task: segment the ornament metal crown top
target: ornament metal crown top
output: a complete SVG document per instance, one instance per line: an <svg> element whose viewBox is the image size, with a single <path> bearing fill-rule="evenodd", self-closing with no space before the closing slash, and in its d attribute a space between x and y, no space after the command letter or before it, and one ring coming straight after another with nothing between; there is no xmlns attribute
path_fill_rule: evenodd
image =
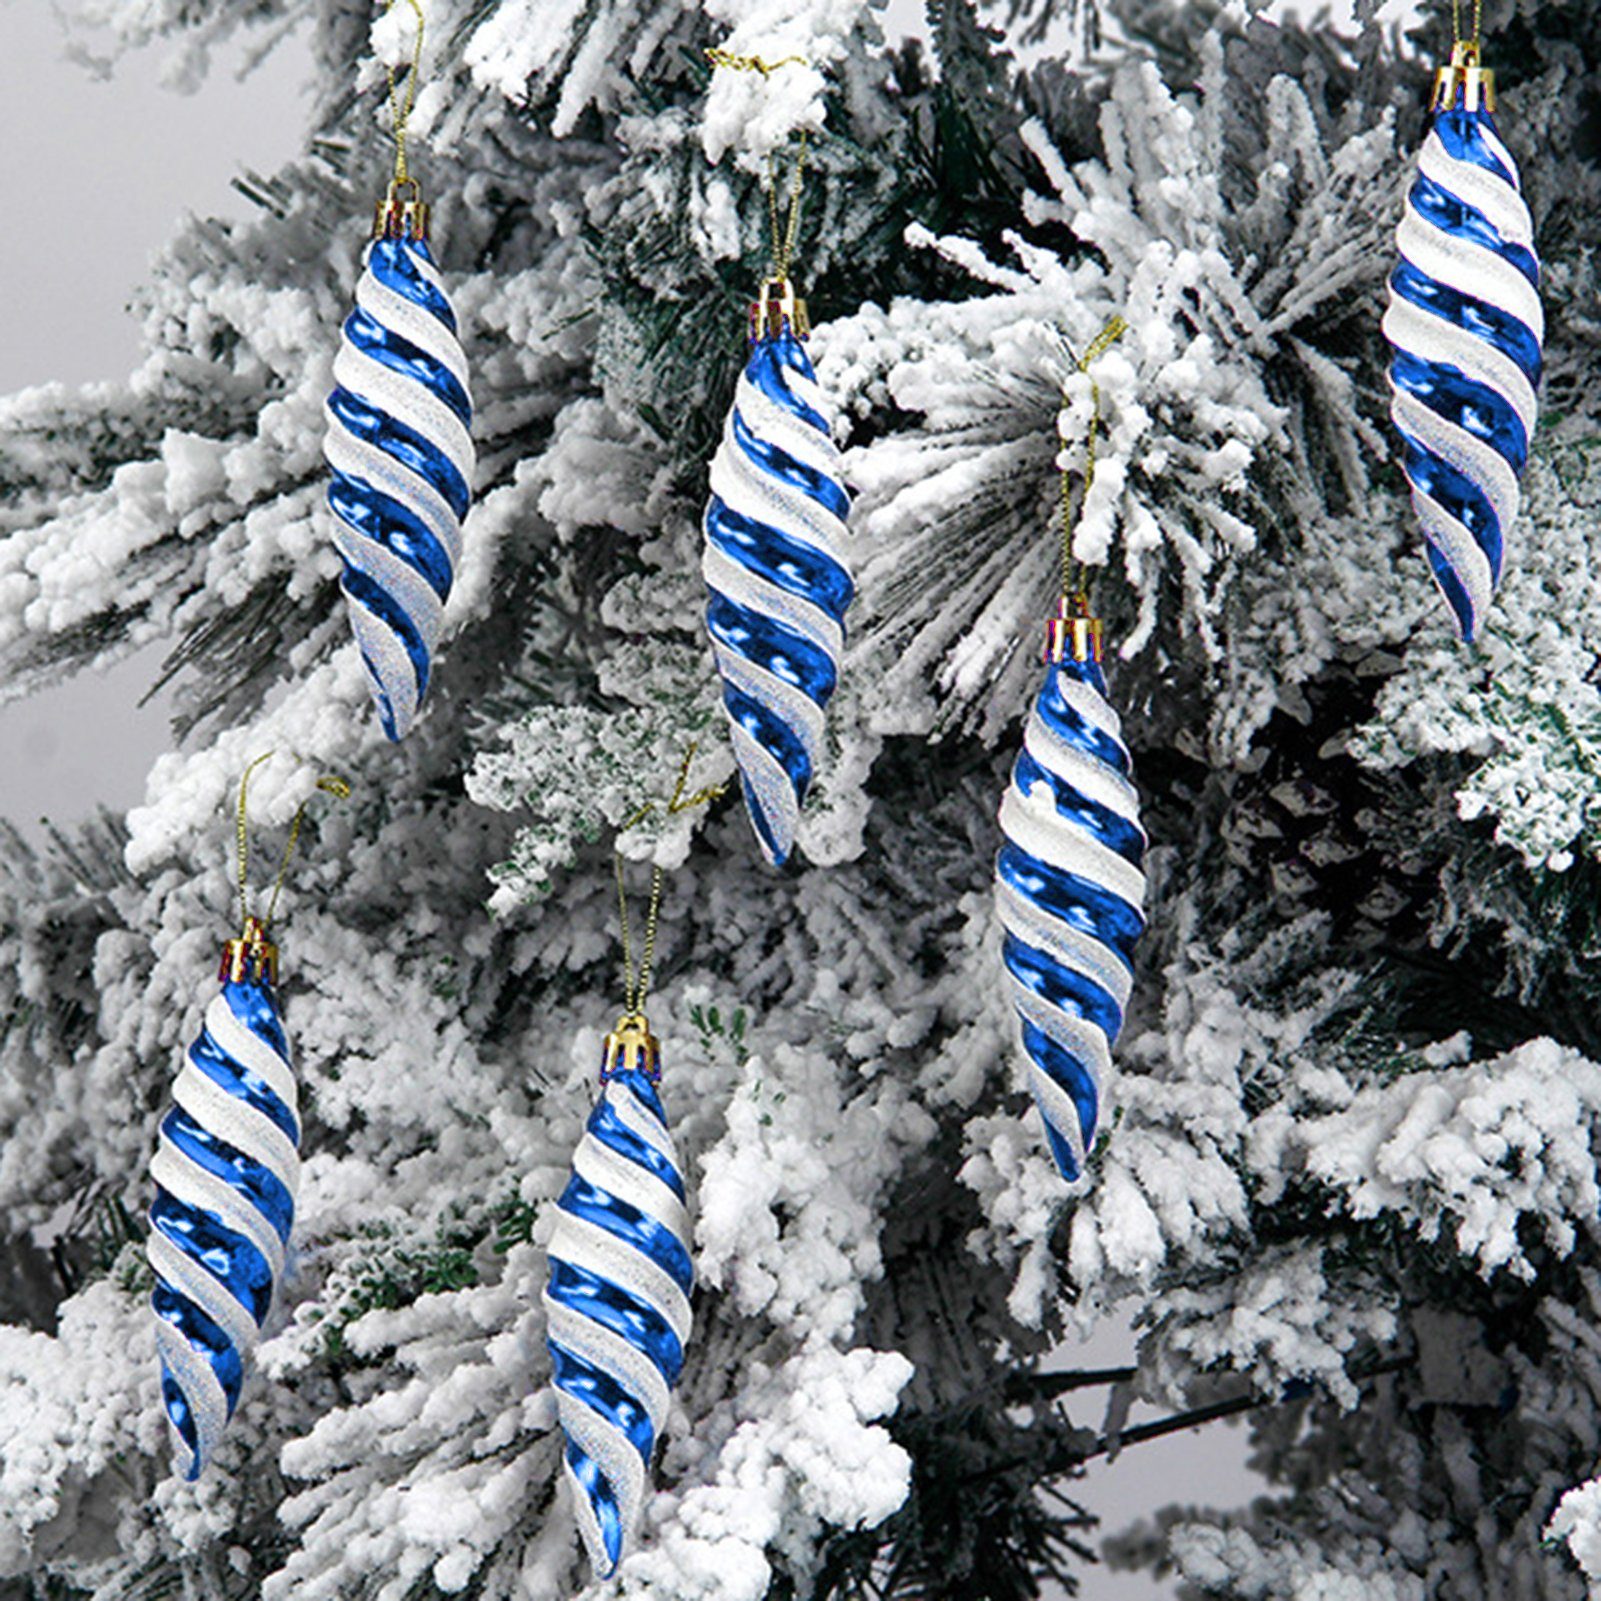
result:
<svg viewBox="0 0 1601 1601"><path fill-rule="evenodd" d="M1494 72L1482 66L1480 47L1476 40L1459 40L1454 44L1450 63L1437 69L1431 108L1436 113L1460 109L1471 113L1482 110L1493 113L1496 105Z"/></svg>
<svg viewBox="0 0 1601 1601"><path fill-rule="evenodd" d="M1057 614L1047 621L1045 644L1042 653L1042 661L1048 664L1059 664L1068 659L1081 663L1102 661L1103 621L1091 611L1086 591L1079 589L1070 595L1065 595L1059 600Z"/></svg>
<svg viewBox="0 0 1601 1601"><path fill-rule="evenodd" d="M373 231L373 239L403 239L416 242L428 239L429 208L422 198L419 184L415 178L404 176L391 180L384 198L377 203Z"/></svg>
<svg viewBox="0 0 1601 1601"><path fill-rule="evenodd" d="M752 342L765 338L775 339L787 333L803 340L809 337L810 327L806 302L796 294L793 285L785 275L767 277L762 284L756 300L751 304L749 336Z"/></svg>
<svg viewBox="0 0 1601 1601"><path fill-rule="evenodd" d="M244 918L242 936L227 940L224 945L219 970L219 980L232 983L250 981L267 983L275 987L278 979L278 947L268 939L264 920L250 914Z"/></svg>
<svg viewBox="0 0 1601 1601"><path fill-rule="evenodd" d="M641 1071L652 1083L659 1083L661 1075L659 1041L653 1034L643 1011L631 1010L623 1014L605 1038L600 1080L604 1084L621 1072Z"/></svg>

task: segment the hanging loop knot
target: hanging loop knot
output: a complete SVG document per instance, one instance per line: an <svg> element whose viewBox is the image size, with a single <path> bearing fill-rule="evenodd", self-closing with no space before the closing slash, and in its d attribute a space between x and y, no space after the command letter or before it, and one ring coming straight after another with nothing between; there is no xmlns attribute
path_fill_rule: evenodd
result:
<svg viewBox="0 0 1601 1601"><path fill-rule="evenodd" d="M634 965L623 856L614 850L622 952L624 1012L606 1038L600 1082L605 1083L619 1071L639 1070L656 1083L660 1076L659 1043L651 1033L644 1009L653 976L664 875L661 865L653 865L643 952L637 973ZM710 803L725 794L726 784L707 786L686 794L690 768L698 746L692 741L680 764L674 789L664 808L671 817ZM619 833L625 833L657 809L658 801L645 802L624 824Z"/></svg>
<svg viewBox="0 0 1601 1601"><path fill-rule="evenodd" d="M268 752L249 763L241 777L236 814L236 861L241 935L224 944L219 976L225 982L260 981L277 984L277 948L267 936L291 860L295 851L309 800L301 803L294 815L264 916L250 914L248 902L248 823L247 800L248 785L253 772L276 753ZM331 775L317 778L316 789L342 800L350 798L351 786L341 777Z"/></svg>

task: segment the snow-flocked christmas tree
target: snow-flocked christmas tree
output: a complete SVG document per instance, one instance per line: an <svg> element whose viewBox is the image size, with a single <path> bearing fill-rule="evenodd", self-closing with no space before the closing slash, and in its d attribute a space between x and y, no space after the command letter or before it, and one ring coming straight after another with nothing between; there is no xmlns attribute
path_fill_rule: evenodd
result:
<svg viewBox="0 0 1601 1601"><path fill-rule="evenodd" d="M732 774L700 612L699 515L762 255L767 157L812 130L801 250L819 381L839 409L858 595L830 739L789 871L762 868L737 803L631 828L622 848L670 867L653 1016L694 1205L695 1336L624 1594L669 1601L878 1596L1026 1597L1089 1560L1070 1481L1112 1449L1130 1393L1180 1413L1248 1411L1270 1495L1242 1514L1207 1512L1207 1486L1115 1548L1217 1597L1576 1598L1601 1577L1601 1246L1594 1148L1601 1109L1601 691L1601 456L1597 452L1601 10L1552 0L1500 0L1484 16L1545 265L1548 374L1516 547L1483 640L1463 648L1430 585L1386 420L1383 287L1435 47L1370 30L1358 43L1161 0L1075 6L930 4L927 47L887 48L866 0L549 5L547 0L433 0L413 137L474 378L477 491L427 710L401 746L383 738L346 625L324 499L323 399L370 206L385 180L383 61L403 54L399 28L348 2L73 4L98 37L205 52L227 32L313 28L316 81L302 158L257 188L258 220L186 227L150 281L145 362L116 390L34 389L0 405L0 672L12 697L163 641L182 745L155 765L144 806L0 860L0 1593L21 1597L568 1598L587 1582L563 1496L541 1302L546 1244L618 992L611 839L698 740L697 784ZM1066 1196L1012 1060L989 888L1000 796L1051 591L1055 440L1083 440L1091 394L1073 359L1117 313L1130 331L1095 367L1106 428L1078 536L1118 651L1109 667L1144 792L1150 915L1109 1130L1082 1194ZM154 1129L228 919L227 810L242 767L271 748L253 793L257 831L282 829L320 771L349 774L353 800L310 821L283 920L284 1005L303 1081L304 1169L288 1291L213 1470L192 1487L172 1475L151 1347L141 1240ZM1106 1315L1133 1318L1138 1355L1113 1396L1073 1369L1073 1344ZM767 75L710 71L707 46L807 62ZM1068 22L1081 66L1041 58L1033 37Z"/></svg>

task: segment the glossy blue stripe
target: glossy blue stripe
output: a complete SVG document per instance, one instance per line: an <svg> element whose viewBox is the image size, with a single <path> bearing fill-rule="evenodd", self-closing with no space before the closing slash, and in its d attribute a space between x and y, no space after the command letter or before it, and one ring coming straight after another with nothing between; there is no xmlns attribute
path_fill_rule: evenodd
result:
<svg viewBox="0 0 1601 1601"><path fill-rule="evenodd" d="M1497 516L1489 500L1476 482L1445 461L1402 429L1404 445L1404 469L1410 481L1466 527L1489 561L1493 578L1499 579L1503 556L1503 535Z"/></svg>
<svg viewBox="0 0 1601 1601"><path fill-rule="evenodd" d="M273 986L264 980L226 980L222 985L221 994L236 1020L244 1027L264 1040L273 1052L287 1063L291 1055L288 1041L282 1023Z"/></svg>
<svg viewBox="0 0 1601 1601"><path fill-rule="evenodd" d="M172 1107L161 1122L161 1135L170 1141L179 1153L207 1172L219 1178L252 1204L287 1243L293 1220L293 1197L280 1179L265 1166L201 1127L180 1105Z"/></svg>
<svg viewBox="0 0 1601 1601"><path fill-rule="evenodd" d="M669 1385L675 1383L683 1364L683 1348L674 1330L655 1309L618 1285L601 1278L578 1265L553 1257L550 1261L549 1295L559 1303L612 1331L650 1357Z"/></svg>
<svg viewBox="0 0 1601 1601"><path fill-rule="evenodd" d="M803 802L812 777L811 762L797 733L772 708L744 693L731 683L724 682L723 699L730 717L779 763L788 776L799 802ZM760 812L754 794L747 782L746 793L752 804L753 816Z"/></svg>
<svg viewBox="0 0 1601 1601"><path fill-rule="evenodd" d="M1486 215L1421 172L1415 178L1408 202L1431 225L1452 236L1479 244L1517 268L1537 288L1539 281L1539 263L1530 250L1518 243L1506 240Z"/></svg>
<svg viewBox="0 0 1601 1601"><path fill-rule="evenodd" d="M811 602L842 622L856 590L848 571L819 548L794 539L770 525L736 512L715 494L710 499L705 515L705 530L712 543L730 559L787 592Z"/></svg>
<svg viewBox="0 0 1601 1601"><path fill-rule="evenodd" d="M326 497L331 508L351 528L381 546L420 575L442 600L447 598L454 575L449 555L430 529L404 505L358 477L333 470Z"/></svg>
<svg viewBox="0 0 1601 1601"><path fill-rule="evenodd" d="M598 1523L610 1567L614 1569L620 1558L623 1536L619 1506L616 1494L596 1463L577 1445L569 1440L566 1450L566 1460L588 1499Z"/></svg>
<svg viewBox="0 0 1601 1601"><path fill-rule="evenodd" d="M707 625L713 638L738 655L766 670L778 679L797 688L820 707L826 705L837 684L837 665L827 652L779 620L741 606L716 590L708 596Z"/></svg>
<svg viewBox="0 0 1601 1601"><path fill-rule="evenodd" d="M1543 360L1540 342L1532 330L1514 315L1477 298L1471 297L1432 279L1403 257L1391 273L1390 285L1399 298L1486 342L1516 364L1534 387L1539 385Z"/></svg>
<svg viewBox="0 0 1601 1601"><path fill-rule="evenodd" d="M635 1249L672 1277L687 1297L693 1290L693 1266L684 1243L664 1225L615 1196L591 1184L574 1172L559 1200L561 1209L598 1227Z"/></svg>
<svg viewBox="0 0 1601 1601"><path fill-rule="evenodd" d="M221 1049L208 1029L204 1028L189 1050L189 1058L198 1070L233 1097L248 1105L272 1122L292 1143L299 1144L300 1130L296 1116L263 1079Z"/></svg>
<svg viewBox="0 0 1601 1601"><path fill-rule="evenodd" d="M1104 693L1103 681L1098 664L1077 663L1070 660L1050 667L1036 703L1036 709L1047 726L1067 744L1127 777L1131 770L1130 757L1120 741L1080 716L1066 698L1062 685L1064 680L1079 680Z"/></svg>
<svg viewBox="0 0 1601 1601"><path fill-rule="evenodd" d="M1122 1010L1115 997L1093 980L1040 951L1008 930L1003 941L1003 960L1016 980L1055 1009L1079 1017L1101 1029L1109 1041L1115 1039L1122 1025Z"/></svg>
<svg viewBox="0 0 1601 1601"><path fill-rule="evenodd" d="M1466 642L1471 642L1475 636L1476 626L1473 604L1459 577L1439 548L1430 540L1426 540L1426 554L1436 581L1457 619L1459 631Z"/></svg>
<svg viewBox="0 0 1601 1601"><path fill-rule="evenodd" d="M423 480L450 506L458 520L465 516L470 504L470 488L453 462L436 444L370 403L339 386L329 396L327 405L338 424L354 436L380 450Z"/></svg>
<svg viewBox="0 0 1601 1601"><path fill-rule="evenodd" d="M417 257L433 265L431 254L426 241L407 241L395 239L374 240L369 248L367 264L384 286L429 312L453 335L457 333L457 321L448 300L421 271L413 258Z"/></svg>
<svg viewBox="0 0 1601 1601"><path fill-rule="evenodd" d="M1436 414L1490 445L1520 475L1528 457L1528 439L1520 417L1503 395L1487 385L1467 377L1455 366L1441 362L1427 362L1397 347L1392 360L1391 375L1396 386L1410 393Z"/></svg>
<svg viewBox="0 0 1601 1601"><path fill-rule="evenodd" d="M638 1166L664 1184L681 1200L686 1199L682 1180L672 1161L660 1150L627 1125L604 1097L597 1103L588 1120L588 1130L607 1148Z"/></svg>
<svg viewBox="0 0 1601 1601"><path fill-rule="evenodd" d="M237 1405L242 1388L243 1368L242 1358L225 1333L200 1306L158 1277L151 1299L152 1308L157 1316L175 1328L206 1361L216 1376L223 1391L229 1417Z"/></svg>
<svg viewBox="0 0 1601 1601"><path fill-rule="evenodd" d="M199 1459L199 1435L192 1409L185 1394L164 1357L161 1361L161 1390L164 1407L173 1426L190 1452L190 1460L185 1476L191 1483L198 1478L201 1465Z"/></svg>
<svg viewBox="0 0 1601 1601"><path fill-rule="evenodd" d="M1027 1020L1020 1020L1024 1048L1050 1078L1064 1089L1075 1105L1085 1150L1093 1145L1099 1110L1098 1098L1093 1077L1088 1067L1070 1052ZM1063 1173L1070 1181L1078 1176L1079 1170L1069 1145L1045 1119L1052 1150Z"/></svg>
<svg viewBox="0 0 1601 1601"><path fill-rule="evenodd" d="M259 1327L264 1322L271 1305L273 1286L271 1265L249 1238L223 1223L213 1212L183 1203L159 1185L149 1213L150 1225L174 1244L188 1259L204 1267L251 1315Z"/></svg>
<svg viewBox="0 0 1601 1601"><path fill-rule="evenodd" d="M1061 777L1040 765L1025 748L1018 754L1012 779L1023 793L1032 793L1036 785L1043 783L1049 788L1058 814L1071 824L1084 830L1102 844L1136 866L1142 862L1146 841L1140 828L1101 803L1085 795Z"/></svg>
<svg viewBox="0 0 1601 1601"><path fill-rule="evenodd" d="M394 331L385 327L358 305L349 315L344 326L345 338L356 348L380 364L420 385L449 408L465 427L470 427L472 416L470 399L454 373L435 358Z"/></svg>
<svg viewBox="0 0 1601 1601"><path fill-rule="evenodd" d="M832 436L828 421L789 386L788 375L792 370L815 383L815 371L804 346L792 333L786 332L776 337L759 339L752 344L746 367L746 374L751 383L768 399L828 439Z"/></svg>
<svg viewBox="0 0 1601 1601"><path fill-rule="evenodd" d="M997 854L996 873L1019 894L1036 904L1044 913L1097 940L1132 969L1132 951L1146 924L1142 913L1129 902L1082 877L1054 869L1007 840Z"/></svg>
<svg viewBox="0 0 1601 1601"><path fill-rule="evenodd" d="M617 1428L629 1439L648 1468L654 1444L654 1427L645 1404L629 1392L610 1375L552 1337L547 1343L552 1358L555 1387L586 1405Z"/></svg>
<svg viewBox="0 0 1601 1601"><path fill-rule="evenodd" d="M341 579L342 588L351 599L364 606L396 634L412 665L417 683L417 701L421 701L428 685L430 666L428 649L415 624L397 600L372 577L342 557L344 570ZM376 666L370 662L375 691L383 700L380 709L389 736L395 739L393 713L383 693Z"/></svg>
<svg viewBox="0 0 1601 1601"><path fill-rule="evenodd" d="M1437 114L1432 127L1452 158L1480 167L1494 174L1513 187L1517 188L1517 179L1485 137L1486 128L1500 138L1492 116L1486 111L1468 112L1459 108Z"/></svg>
<svg viewBox="0 0 1601 1601"><path fill-rule="evenodd" d="M730 422L734 437L742 451L768 476L799 490L843 521L848 516L849 502L842 485L827 473L795 458L775 443L763 439L752 431L736 407L731 415Z"/></svg>

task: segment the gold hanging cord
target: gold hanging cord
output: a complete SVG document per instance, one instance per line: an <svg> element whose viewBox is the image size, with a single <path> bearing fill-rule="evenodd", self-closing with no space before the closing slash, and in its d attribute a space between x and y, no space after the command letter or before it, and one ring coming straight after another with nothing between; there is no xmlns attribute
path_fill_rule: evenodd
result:
<svg viewBox="0 0 1601 1601"><path fill-rule="evenodd" d="M637 974L634 966L623 857L614 850L621 936L625 1010L606 1038L601 1073L602 1084L621 1071L640 1071L653 1081L660 1077L659 1043L651 1033L643 1011L653 975L664 873L660 865L653 866L643 954ZM692 742L684 755L667 809L671 816L715 800L723 794L727 785L709 786L685 795L689 771L697 746ZM633 827L656 808L656 801L646 803L628 819L620 833Z"/></svg>
<svg viewBox="0 0 1601 1601"><path fill-rule="evenodd" d="M767 186L770 233L770 260L767 281L763 284L758 305L752 307L752 338L763 332L776 336L786 322L797 337L806 338L809 328L805 302L798 299L788 281L797 239L804 178L810 149L809 132L803 128L797 132L797 148L790 175L787 209L780 203L781 185L777 152L769 152ZM796 54L770 62L758 56L742 56L715 48L704 52L714 68L759 73L765 78L786 65L809 65L805 58Z"/></svg>
<svg viewBox="0 0 1601 1601"><path fill-rule="evenodd" d="M424 42L425 20L421 0L408 0L417 22L410 62L404 70L404 89L395 65L388 65L388 94L395 151L393 173L386 196L377 204L373 230L373 238L401 238L419 241L428 237L428 208L422 198L420 185L409 173L407 150L408 125L416 100ZM390 0L384 15L392 13L399 0Z"/></svg>
<svg viewBox="0 0 1601 1601"><path fill-rule="evenodd" d="M1453 45L1458 47L1468 42L1476 54L1479 50L1481 42L1483 0L1474 0L1472 33L1470 41L1464 41L1461 25L1461 0L1452 0Z"/></svg>
<svg viewBox="0 0 1601 1601"><path fill-rule="evenodd" d="M1114 315L1076 362L1077 370L1090 380L1092 411L1086 438L1082 486L1075 514L1070 470L1063 467L1060 478L1061 542L1061 595L1057 614L1048 621L1044 660L1059 663L1069 655L1079 662L1101 659L1101 624L1090 612L1086 574L1073 555L1074 530L1094 481L1097 453L1097 438L1103 422L1101 391L1089 368L1129 330L1121 315Z"/></svg>
<svg viewBox="0 0 1601 1601"><path fill-rule="evenodd" d="M239 980L251 968L255 976L276 979L276 948L266 939L290 863L295 851L310 797L297 808L269 898L265 915L260 918L250 915L248 895L248 785L253 772L276 753L268 752L249 763L241 778L236 814L236 858L241 934L237 939L228 941L224 950L223 977ZM351 785L339 776L325 776L316 780L316 789L342 800L350 797Z"/></svg>
<svg viewBox="0 0 1601 1601"><path fill-rule="evenodd" d="M400 92L396 69L392 64L388 68L388 93L395 147L394 182L404 184L412 181L408 172L406 143L408 122L415 104L424 39L425 21L421 0L408 0L416 19L416 29L411 60L406 74L404 96ZM398 0L391 0L384 15L391 15Z"/></svg>
<svg viewBox="0 0 1601 1601"><path fill-rule="evenodd" d="M1472 113L1482 110L1493 112L1495 108L1494 72L1482 66L1481 40L1483 0L1474 0L1471 37L1463 37L1461 0L1452 0L1452 24L1453 46L1449 64L1437 69L1431 108L1437 113L1459 109Z"/></svg>
<svg viewBox="0 0 1601 1601"><path fill-rule="evenodd" d="M632 1015L642 1014L651 983L655 956L664 871L659 865L653 866L651 888L642 959L637 976L634 968L623 855L614 851L621 933L625 1012ZM669 815L676 815L719 799L727 789L726 784L710 786L685 794L690 767L699 745L692 741L682 760L672 794L665 806ZM619 832L627 832L655 810L659 803L652 801L646 803L627 820Z"/></svg>

